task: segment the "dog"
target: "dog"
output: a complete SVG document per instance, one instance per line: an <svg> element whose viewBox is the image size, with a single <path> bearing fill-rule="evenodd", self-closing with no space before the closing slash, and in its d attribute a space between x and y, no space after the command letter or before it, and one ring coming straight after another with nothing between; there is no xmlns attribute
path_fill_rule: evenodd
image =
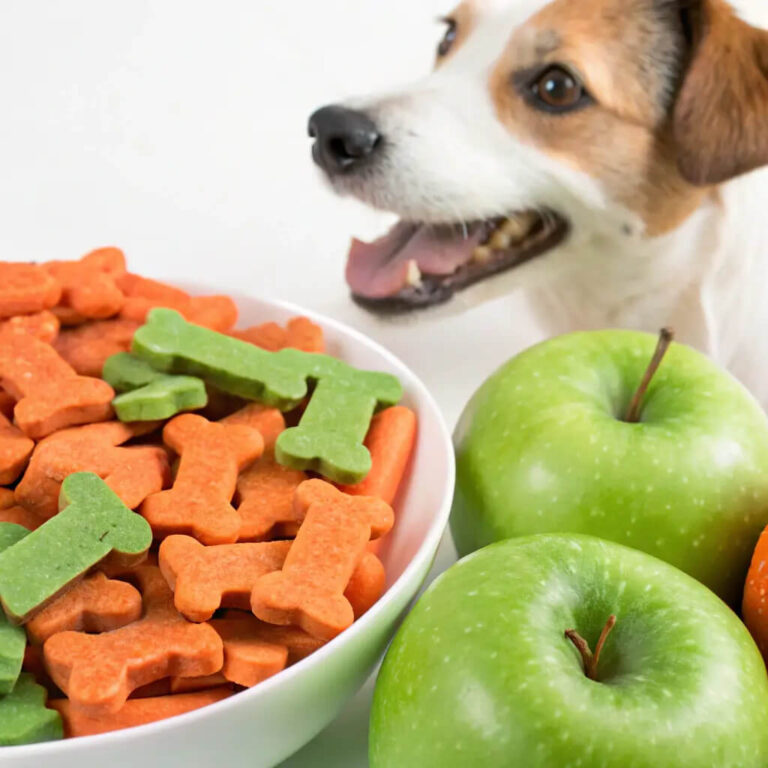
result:
<svg viewBox="0 0 768 768"><path fill-rule="evenodd" d="M378 313L407 313L437 305L459 310L524 287L545 333L611 327L656 331L665 324L675 327L679 339L698 348L735 373L766 407L768 398L768 298L768 30L767 0L742 0L738 9L722 0L466 0L447 18L433 73L405 90L323 107L310 118L313 155L335 191L398 215L402 221L375 243L352 242L346 276L356 302Z"/></svg>

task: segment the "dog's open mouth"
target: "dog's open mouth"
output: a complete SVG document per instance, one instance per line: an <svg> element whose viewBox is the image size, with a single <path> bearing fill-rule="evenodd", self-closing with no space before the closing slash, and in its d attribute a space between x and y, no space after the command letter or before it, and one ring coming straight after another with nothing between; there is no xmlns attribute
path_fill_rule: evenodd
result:
<svg viewBox="0 0 768 768"><path fill-rule="evenodd" d="M448 301L456 292L485 279L514 268L552 249L561 243L568 233L568 225L565 219L550 210L538 211L528 210L505 217L462 225L432 225L400 222L386 235L372 243L354 241L349 253L346 277L355 301L365 307L378 312L401 312L428 307Z"/></svg>

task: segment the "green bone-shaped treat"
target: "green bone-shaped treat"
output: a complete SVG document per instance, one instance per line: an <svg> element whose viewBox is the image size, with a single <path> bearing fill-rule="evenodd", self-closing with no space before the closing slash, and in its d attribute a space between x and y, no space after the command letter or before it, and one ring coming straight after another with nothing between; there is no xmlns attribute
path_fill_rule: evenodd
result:
<svg viewBox="0 0 768 768"><path fill-rule="evenodd" d="M102 378L106 381L119 393L112 403L118 418L125 422L162 420L167 419L181 412L206 407L208 398L204 383L201 379L190 376L177 376L160 373L147 363L128 353L119 353L108 358L103 366Z"/></svg>
<svg viewBox="0 0 768 768"><path fill-rule="evenodd" d="M156 308L149 314L148 322L134 334L133 352L158 370L199 376L226 392L288 410L298 405L307 394L310 382L316 387L299 426L282 434L277 446L277 460L292 467L318 471L334 481L350 483L361 481L370 469L370 455L362 442L376 408L394 405L403 395L398 379L390 374L357 370L337 358L290 349L272 353L245 342L189 323L176 311Z"/></svg>
<svg viewBox="0 0 768 768"><path fill-rule="evenodd" d="M26 632L21 628L11 623L7 618L4 611L0 610L0 695L9 694L13 689L21 671L26 644ZM0 552L14 545L29 533L27 529L19 525L8 523L0 523Z"/></svg>
<svg viewBox="0 0 768 768"><path fill-rule="evenodd" d="M22 745L57 740L63 738L63 727L59 712L46 708L47 691L38 684L30 673L22 673L10 694L0 698L0 747Z"/></svg>
<svg viewBox="0 0 768 768"><path fill-rule="evenodd" d="M17 543L29 533L28 529L24 528L23 526L11 523L0 523L0 553Z"/></svg>
<svg viewBox="0 0 768 768"><path fill-rule="evenodd" d="M147 323L135 332L132 351L156 369L165 372L198 376L225 392L285 410L293 409L307 394L307 379L303 365L288 367L278 362L276 355L247 342L189 323L177 311L158 308L149 313Z"/></svg>
<svg viewBox="0 0 768 768"><path fill-rule="evenodd" d="M17 623L23 623L36 610L58 595L64 589L109 555L121 564L129 565L140 560L152 544L152 531L146 520L130 510L95 473L82 472L69 475L63 482L59 499L60 513L0 554L0 601L9 617Z"/></svg>
<svg viewBox="0 0 768 768"><path fill-rule="evenodd" d="M316 383L311 399L303 414L298 426L283 431L276 442L275 455L279 463L296 469L313 470L338 483L357 483L367 475L371 467L371 456L363 443L373 415L378 408L394 405L402 398L402 388L396 377L383 373L358 370L335 358L287 349L275 354L282 360L305 360L308 378Z"/></svg>

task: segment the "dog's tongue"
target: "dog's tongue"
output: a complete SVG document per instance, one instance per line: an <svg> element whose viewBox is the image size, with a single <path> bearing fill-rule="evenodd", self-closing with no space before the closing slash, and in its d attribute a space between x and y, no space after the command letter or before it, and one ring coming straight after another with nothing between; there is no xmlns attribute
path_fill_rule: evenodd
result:
<svg viewBox="0 0 768 768"><path fill-rule="evenodd" d="M346 272L347 282L355 295L373 299L394 296L408 285L413 272L410 262L415 262L422 274L431 275L450 275L470 260L473 251L482 239L482 227L475 227L467 233L401 222L396 225L388 234L371 243L353 240L348 257Z"/></svg>

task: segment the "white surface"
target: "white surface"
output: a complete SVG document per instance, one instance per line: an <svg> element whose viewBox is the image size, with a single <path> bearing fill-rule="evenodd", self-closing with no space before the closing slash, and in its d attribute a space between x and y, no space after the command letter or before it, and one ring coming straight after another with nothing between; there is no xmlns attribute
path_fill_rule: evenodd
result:
<svg viewBox="0 0 768 768"><path fill-rule="evenodd" d="M451 0L325 0L320 4L297 0L227 0L217 3L194 0L136 0L118 3L99 0L2 0L0 7L0 98L4 107L0 127L0 259L31 260L73 258L95 246L113 243L124 248L135 271L158 277L204 281L213 288L244 291L293 301L340 318L385 344L421 376L453 425L464 402L489 372L531 339L531 322L519 295L450 320L422 318L418 324L378 322L351 304L342 279L348 236L378 234L385 219L351 201L340 201L328 192L310 161L305 122L314 108L339 97L384 89L427 71L441 30L433 18L450 10ZM293 768L364 766L368 692L363 692L338 722L286 766ZM451 562L448 547L439 563Z"/></svg>

